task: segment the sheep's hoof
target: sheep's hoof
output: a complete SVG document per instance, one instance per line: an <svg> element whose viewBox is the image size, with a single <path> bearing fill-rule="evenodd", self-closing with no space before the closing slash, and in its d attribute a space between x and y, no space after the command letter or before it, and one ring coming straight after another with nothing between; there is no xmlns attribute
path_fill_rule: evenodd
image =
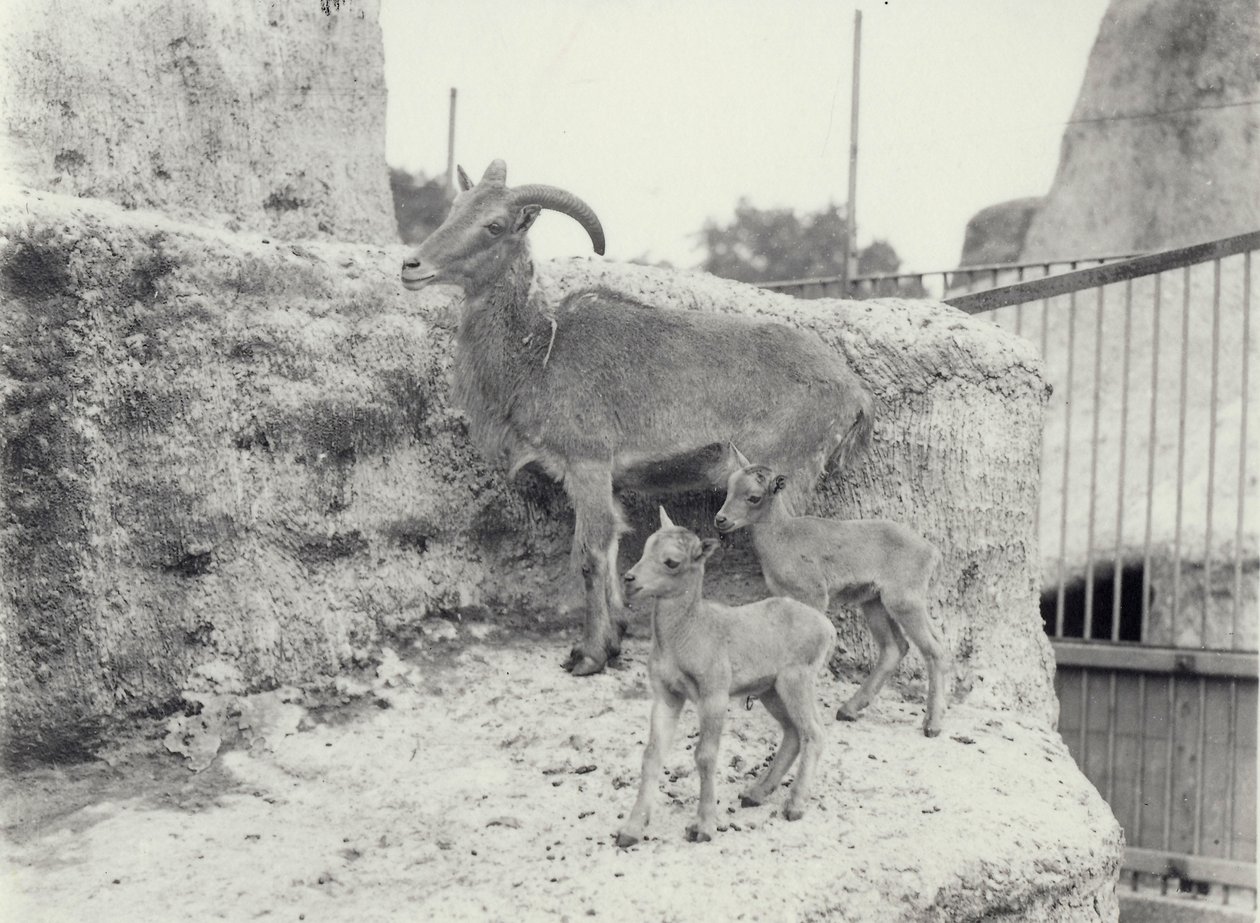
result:
<svg viewBox="0 0 1260 923"><path fill-rule="evenodd" d="M579 655L569 668L569 672L575 676L585 676L594 674L602 671L605 667L605 663L599 662L587 655Z"/></svg>
<svg viewBox="0 0 1260 923"><path fill-rule="evenodd" d="M942 728L933 726L925 726L923 729L923 733L925 737L932 738L939 737Z"/></svg>
<svg viewBox="0 0 1260 923"><path fill-rule="evenodd" d="M743 793L740 797L740 803L741 807L749 808L750 807L760 807L764 800L749 793Z"/></svg>
<svg viewBox="0 0 1260 923"><path fill-rule="evenodd" d="M857 721L859 714L859 710L852 708L847 704L840 706L836 713L836 720L843 721Z"/></svg>
<svg viewBox="0 0 1260 923"><path fill-rule="evenodd" d="M693 842L708 842L712 840L711 834L702 829L698 824L691 824L686 829L686 836L688 841Z"/></svg>
<svg viewBox="0 0 1260 923"><path fill-rule="evenodd" d="M616 839L616 845L620 848L627 848L635 845L640 842L640 837L633 834L622 831L617 834Z"/></svg>
<svg viewBox="0 0 1260 923"><path fill-rule="evenodd" d="M783 815L787 821L796 821L802 818L805 812L803 808L792 806L784 807Z"/></svg>

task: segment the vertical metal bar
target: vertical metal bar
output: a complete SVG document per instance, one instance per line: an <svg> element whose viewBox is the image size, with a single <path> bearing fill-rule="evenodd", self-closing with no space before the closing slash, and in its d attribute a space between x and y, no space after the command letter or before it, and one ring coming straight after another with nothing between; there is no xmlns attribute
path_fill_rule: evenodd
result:
<svg viewBox="0 0 1260 923"><path fill-rule="evenodd" d="M1159 373L1160 332L1162 308L1161 301L1162 274L1157 274L1154 278L1152 325L1152 348L1147 476L1146 511L1143 558L1143 575L1140 637L1143 642L1148 641L1150 609L1152 519L1156 449L1158 439L1157 422Z"/></svg>
<svg viewBox="0 0 1260 923"><path fill-rule="evenodd" d="M1115 757L1115 739L1117 708L1117 685L1116 670L1110 670L1108 676L1107 747L1105 789L1105 800L1111 805L1114 792Z"/></svg>
<svg viewBox="0 0 1260 923"><path fill-rule="evenodd" d="M1094 354L1092 409L1089 507L1086 550L1085 603L1083 639L1092 639L1094 582L1095 568L1093 556L1095 535L1097 496L1098 448L1102 364L1103 322L1105 299L1105 288L1099 285L1097 293Z"/></svg>
<svg viewBox="0 0 1260 923"><path fill-rule="evenodd" d="M1183 291L1178 429L1177 468L1173 557L1173 594L1171 620L1171 637L1173 646L1177 643L1178 622L1181 609L1181 579L1182 573L1181 544L1184 509L1184 491L1188 373L1191 266L1186 266L1182 272Z"/></svg>
<svg viewBox="0 0 1260 923"><path fill-rule="evenodd" d="M1044 362L1046 358L1048 346L1049 304L1049 298L1041 300L1041 319L1040 354ZM1040 525L1042 507L1046 491L1039 490L1034 516L1034 534L1037 538L1040 547L1041 532ZM1049 275L1049 264L1045 264L1043 274L1043 278ZM1043 441L1042 460L1044 461L1045 446Z"/></svg>
<svg viewBox="0 0 1260 923"><path fill-rule="evenodd" d="M1218 411L1218 397L1221 281L1221 263L1218 259L1213 261L1212 351L1211 352L1210 405L1206 499L1206 527L1205 543L1203 609L1200 630L1200 645L1205 648L1208 644L1208 620L1212 597L1212 570L1213 552L1212 543L1215 482L1216 434Z"/></svg>
<svg viewBox="0 0 1260 923"><path fill-rule="evenodd" d="M1025 303L1021 302L1016 306L1015 315L1015 334L1022 337L1023 329L1023 323ZM1025 267L1021 264L1017 269L1017 282L1024 282Z"/></svg>
<svg viewBox="0 0 1260 923"><path fill-rule="evenodd" d="M1226 858L1234 859L1236 778L1238 753L1237 740L1237 721L1238 689L1237 680L1231 677L1229 685L1230 691L1227 730L1227 739L1229 758L1229 768L1225 798L1226 848Z"/></svg>
<svg viewBox="0 0 1260 923"><path fill-rule="evenodd" d="M1195 797L1193 817L1193 832L1194 854L1202 854L1202 818L1204 795L1204 763L1207 739L1206 728L1206 706L1207 694L1206 687L1207 681L1205 676L1199 676L1198 681L1199 704L1198 713L1199 726L1196 745L1197 753L1195 764Z"/></svg>
<svg viewBox="0 0 1260 923"><path fill-rule="evenodd" d="M1078 765L1082 772L1086 772L1088 749L1089 711L1089 668L1080 668L1080 674L1081 700L1078 739Z"/></svg>
<svg viewBox="0 0 1260 923"><path fill-rule="evenodd" d="M1176 733L1176 705L1175 700L1176 674L1168 674L1167 710L1166 765L1164 788L1163 849L1168 851L1171 846L1171 836L1173 801L1173 775Z"/></svg>
<svg viewBox="0 0 1260 923"><path fill-rule="evenodd" d="M450 88L449 111L448 140L448 151L446 173L446 189L449 194L455 190L454 161L455 128L456 124L456 106L457 88Z"/></svg>
<svg viewBox="0 0 1260 923"><path fill-rule="evenodd" d="M1123 580L1122 550L1125 502L1125 483L1127 452L1128 404L1130 385L1131 333L1132 309L1132 280L1125 280L1124 321L1122 368L1120 438L1118 467L1117 504L1115 539L1112 627L1111 641L1118 642L1120 637L1121 607Z"/></svg>
<svg viewBox="0 0 1260 923"><path fill-rule="evenodd" d="M1063 469L1060 496L1060 537L1056 607L1055 637L1063 638L1065 597L1065 568L1067 533L1067 517L1070 475L1072 400L1073 392L1076 302L1076 292L1069 293L1067 361L1065 396L1065 424L1063 446Z"/></svg>
<svg viewBox="0 0 1260 923"><path fill-rule="evenodd" d="M853 32L853 50L851 96L851 115L848 178L848 198L846 208L846 249L843 267L843 285L847 294L849 281L856 272L856 205L859 115L861 30L862 15L860 10L855 10Z"/></svg>
<svg viewBox="0 0 1260 923"><path fill-rule="evenodd" d="M1138 673L1138 749L1133 787L1134 799L1134 821L1132 835L1132 844L1142 846L1141 834L1142 830L1143 808L1145 804L1144 791L1144 783L1146 740L1146 674Z"/></svg>
<svg viewBox="0 0 1260 923"><path fill-rule="evenodd" d="M1243 546L1244 530L1244 510L1247 482L1247 425L1248 419L1251 281L1251 251L1244 254L1243 270L1242 315L1243 320L1241 380L1241 422L1237 500L1237 521L1234 547L1235 563L1233 598L1233 610L1231 624L1231 648L1237 647L1242 595Z"/></svg>

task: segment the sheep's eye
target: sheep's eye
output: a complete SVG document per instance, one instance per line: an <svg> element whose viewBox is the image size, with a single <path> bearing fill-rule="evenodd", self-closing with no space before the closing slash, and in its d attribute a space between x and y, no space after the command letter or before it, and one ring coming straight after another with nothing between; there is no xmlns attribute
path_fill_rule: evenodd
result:
<svg viewBox="0 0 1260 923"><path fill-rule="evenodd" d="M761 500L761 496L749 496L747 501L750 505L754 505L758 504Z"/></svg>
<svg viewBox="0 0 1260 923"><path fill-rule="evenodd" d="M503 230L503 225L496 221L486 225L486 229L490 234L492 236L499 236Z"/></svg>
<svg viewBox="0 0 1260 923"><path fill-rule="evenodd" d="M680 562L673 559L667 559L663 562L667 568L673 570L679 568Z"/></svg>

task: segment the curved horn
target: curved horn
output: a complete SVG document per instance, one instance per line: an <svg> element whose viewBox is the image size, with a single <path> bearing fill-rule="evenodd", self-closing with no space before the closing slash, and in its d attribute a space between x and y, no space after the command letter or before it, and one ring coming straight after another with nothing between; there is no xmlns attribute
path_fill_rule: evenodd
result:
<svg viewBox="0 0 1260 923"><path fill-rule="evenodd" d="M591 239L595 253L603 255L605 251L605 241L603 229L598 218L592 208L579 198L571 193L553 186L533 184L514 188L511 192L510 200L513 205L534 204L563 213L577 221L587 232Z"/></svg>

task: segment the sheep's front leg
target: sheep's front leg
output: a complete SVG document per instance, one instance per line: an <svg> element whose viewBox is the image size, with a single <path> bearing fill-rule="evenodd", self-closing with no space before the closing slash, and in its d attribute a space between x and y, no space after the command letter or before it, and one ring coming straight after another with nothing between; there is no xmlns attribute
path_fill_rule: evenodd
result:
<svg viewBox="0 0 1260 923"><path fill-rule="evenodd" d="M577 676L601 672L608 660L620 653L620 626L625 622L619 590L614 586L617 548L620 534L625 530L624 517L613 495L611 469L608 465L588 463L575 465L565 474L564 485L575 510L574 556L584 585L586 609L582 641L570 652L565 668Z"/></svg>
<svg viewBox="0 0 1260 923"><path fill-rule="evenodd" d="M653 796L660 777L664 753L670 746L684 699L663 689L656 689L652 708L649 739L643 755L641 780L637 798L625 825L617 834L616 843L621 848L632 846L640 841L650 820Z"/></svg>
<svg viewBox="0 0 1260 923"><path fill-rule="evenodd" d="M716 835L716 799L715 780L718 751L729 695L724 691L719 694L706 696L696 703L699 716L699 738L696 749L695 759L700 779L700 793L697 820L686 828L687 839L694 842L710 841Z"/></svg>

